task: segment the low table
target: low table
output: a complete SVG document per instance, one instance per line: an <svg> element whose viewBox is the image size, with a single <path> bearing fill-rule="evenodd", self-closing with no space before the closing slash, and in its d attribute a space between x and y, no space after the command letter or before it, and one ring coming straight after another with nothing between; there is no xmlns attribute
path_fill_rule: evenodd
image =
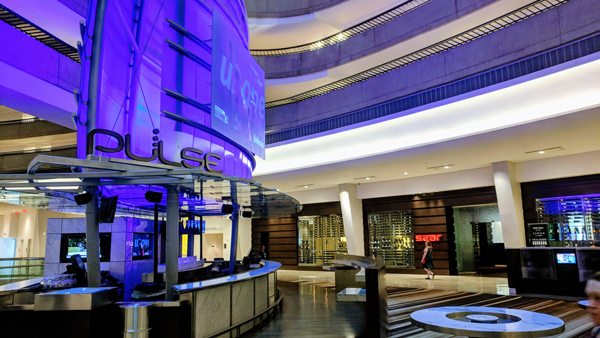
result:
<svg viewBox="0 0 600 338"><path fill-rule="evenodd" d="M440 307L416 311L411 314L411 322L418 327L432 331L461 336L476 337L516 337L523 338L552 336L564 332L564 322L556 317L544 314L522 310L490 307L477 307L467 306L465 307Z"/></svg>

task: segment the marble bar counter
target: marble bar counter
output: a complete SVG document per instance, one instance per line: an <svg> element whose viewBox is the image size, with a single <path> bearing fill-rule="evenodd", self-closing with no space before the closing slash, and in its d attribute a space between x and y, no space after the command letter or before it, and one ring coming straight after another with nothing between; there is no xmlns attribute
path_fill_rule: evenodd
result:
<svg viewBox="0 0 600 338"><path fill-rule="evenodd" d="M210 337L222 331L251 319L272 306L279 298L276 286L276 272L282 265L278 262L263 260L260 268L238 274L172 286L179 293L180 301L189 303L191 308L191 336L197 338ZM269 311L256 319L241 326L240 333L244 333L267 318Z"/></svg>

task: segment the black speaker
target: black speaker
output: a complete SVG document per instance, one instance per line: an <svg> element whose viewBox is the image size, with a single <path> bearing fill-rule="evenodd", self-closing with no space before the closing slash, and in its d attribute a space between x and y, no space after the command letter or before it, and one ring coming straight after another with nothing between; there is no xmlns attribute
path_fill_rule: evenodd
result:
<svg viewBox="0 0 600 338"><path fill-rule="evenodd" d="M112 197L105 197L101 198L101 203L99 211L99 223L113 223L116 211L118 196L114 196Z"/></svg>
<svg viewBox="0 0 600 338"><path fill-rule="evenodd" d="M89 203L92 201L93 195L89 193L85 193L83 194L75 195L74 198L77 205L84 205Z"/></svg>
<svg viewBox="0 0 600 338"><path fill-rule="evenodd" d="M232 205L227 204L223 204L222 207L222 211L220 211L224 214L232 214L234 211L234 206Z"/></svg>
<svg viewBox="0 0 600 338"><path fill-rule="evenodd" d="M163 194L159 192L147 191L145 194L145 198L148 202L155 203L160 203L162 199L162 196Z"/></svg>
<svg viewBox="0 0 600 338"><path fill-rule="evenodd" d="M245 218L251 218L252 216L252 212L251 210L249 211L243 211L242 213L242 217Z"/></svg>

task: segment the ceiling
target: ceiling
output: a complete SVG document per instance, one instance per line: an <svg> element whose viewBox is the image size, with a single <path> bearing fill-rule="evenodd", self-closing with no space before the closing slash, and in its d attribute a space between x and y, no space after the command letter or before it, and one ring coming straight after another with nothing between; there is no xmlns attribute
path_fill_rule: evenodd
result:
<svg viewBox="0 0 600 338"><path fill-rule="evenodd" d="M275 49L301 45L310 43L332 35L371 18L406 1L404 0L348 0L337 5L317 12L300 16L281 18L248 18L250 37L250 49Z"/></svg>

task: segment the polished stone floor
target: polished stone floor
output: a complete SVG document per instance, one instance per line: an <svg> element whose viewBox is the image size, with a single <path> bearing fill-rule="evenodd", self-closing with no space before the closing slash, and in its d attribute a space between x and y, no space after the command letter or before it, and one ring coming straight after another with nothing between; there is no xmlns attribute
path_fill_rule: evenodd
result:
<svg viewBox="0 0 600 338"><path fill-rule="evenodd" d="M366 303L344 302L336 302L335 295L335 289L306 284L278 281L278 287L283 294L283 311L272 321L262 328L248 334L248 337L339 337L353 338L365 336L365 319L366 315L365 308Z"/></svg>
<svg viewBox="0 0 600 338"><path fill-rule="evenodd" d="M467 276L437 276L432 280L426 280L425 272L421 275L405 274L395 274L390 273L386 274L387 286L410 287L428 289L438 289L442 290L484 293L503 295L509 295L508 281L507 278ZM334 272L324 271L278 270L277 275L278 280L289 281L293 281L334 282Z"/></svg>

